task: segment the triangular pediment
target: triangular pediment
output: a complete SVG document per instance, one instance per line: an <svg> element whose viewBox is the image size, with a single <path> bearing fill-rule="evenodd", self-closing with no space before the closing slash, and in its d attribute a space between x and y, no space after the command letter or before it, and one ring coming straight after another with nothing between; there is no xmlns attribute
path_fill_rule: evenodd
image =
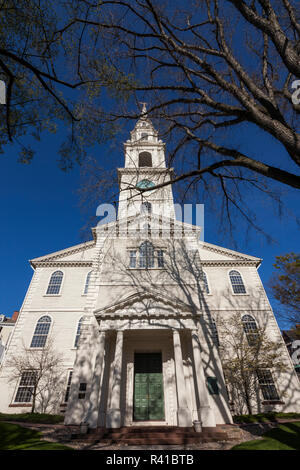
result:
<svg viewBox="0 0 300 470"><path fill-rule="evenodd" d="M130 237L142 238L143 232L153 238L160 237L168 239L166 240L176 239L186 241L192 236L197 243L192 245L194 247L187 250L191 251L198 250L200 261L230 262L235 261L251 263L257 266L262 262L261 258L256 257L206 242L200 240L202 227L175 220L172 218L154 214L149 215L142 213L112 222L108 224L100 225L93 229L95 237L98 229L113 233L114 234L118 233ZM147 230L147 225L149 222L151 230L148 234Z"/></svg>
<svg viewBox="0 0 300 470"><path fill-rule="evenodd" d="M192 309L191 306L182 301L153 290L154 291L140 292L135 292L128 294L123 298L117 302L116 302L94 311L94 316L99 317L108 314L119 312L126 309L137 313L146 312L150 314L154 311L160 311L164 312L169 311L187 312L191 313Z"/></svg>
<svg viewBox="0 0 300 470"><path fill-rule="evenodd" d="M96 227L92 229L95 236L98 231L110 232L114 233L126 232L129 234L136 232L140 232L141 229L149 223L152 231L159 230L167 231L173 233L177 231L181 233L192 233L199 237L202 230L202 227L175 220L173 218L159 215L154 213L149 214L143 213L119 219L118 220L102 225L101 223Z"/></svg>
<svg viewBox="0 0 300 470"><path fill-rule="evenodd" d="M90 241L86 242L61 250L39 257L30 260L31 265L34 267L38 264L42 264L52 262L91 262L93 258L94 254L95 240Z"/></svg>
<svg viewBox="0 0 300 470"><path fill-rule="evenodd" d="M200 260L204 260L211 261L209 260L222 261L229 261L234 260L254 262L259 265L262 260L260 258L256 257L236 251L205 242L199 242L198 252L199 251Z"/></svg>

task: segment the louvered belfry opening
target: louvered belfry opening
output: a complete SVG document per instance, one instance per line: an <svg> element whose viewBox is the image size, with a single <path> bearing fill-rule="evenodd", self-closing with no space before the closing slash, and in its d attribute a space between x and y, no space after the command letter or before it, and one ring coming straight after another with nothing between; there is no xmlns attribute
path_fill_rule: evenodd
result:
<svg viewBox="0 0 300 470"><path fill-rule="evenodd" d="M144 151L146 152L141 152L139 155L139 167L152 167L152 156L150 152L148 152Z"/></svg>

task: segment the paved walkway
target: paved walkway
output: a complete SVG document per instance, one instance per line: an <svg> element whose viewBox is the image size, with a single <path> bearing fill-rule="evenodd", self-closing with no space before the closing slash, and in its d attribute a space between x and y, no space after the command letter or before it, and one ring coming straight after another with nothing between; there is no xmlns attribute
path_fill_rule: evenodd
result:
<svg viewBox="0 0 300 470"><path fill-rule="evenodd" d="M13 424L18 424L23 427L29 428L40 432L45 440L52 442L57 442L71 447L77 450L166 450L229 450L234 446L243 442L262 438L261 436L270 429L278 426L278 424L294 422L299 422L299 418L294 420L279 420L276 422L256 423L226 426L232 436L237 435L236 439L229 441L222 441L205 443L182 445L178 446L174 445L166 446L167 445L132 446L117 444L106 445L100 443L96 444L92 444L71 440L71 435L78 431L78 427L66 426L59 424L52 425L48 424L31 423L7 421Z"/></svg>

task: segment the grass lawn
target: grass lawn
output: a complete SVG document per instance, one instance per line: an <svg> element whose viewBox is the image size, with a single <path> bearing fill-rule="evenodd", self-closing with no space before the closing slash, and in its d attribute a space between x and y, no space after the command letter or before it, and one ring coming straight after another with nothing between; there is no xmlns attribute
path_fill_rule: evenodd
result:
<svg viewBox="0 0 300 470"><path fill-rule="evenodd" d="M263 435L263 439L250 441L235 446L230 450L300 450L300 422L289 423L281 424L277 427L267 432Z"/></svg>
<svg viewBox="0 0 300 470"><path fill-rule="evenodd" d="M54 424L63 423L64 419L64 415L54 415L39 413L26 413L8 414L0 413L0 421L10 421L34 423L49 424Z"/></svg>
<svg viewBox="0 0 300 470"><path fill-rule="evenodd" d="M253 415L242 415L234 416L233 419L234 423L240 424L243 423L254 423L258 422L262 423L270 421L275 421L278 419L298 419L298 417L300 421L300 414L298 413L288 413L274 412L271 412L267 413L261 413Z"/></svg>
<svg viewBox="0 0 300 470"><path fill-rule="evenodd" d="M56 443L41 440L42 436L40 432L19 426L20 425L0 422L0 450L74 450L69 447Z"/></svg>

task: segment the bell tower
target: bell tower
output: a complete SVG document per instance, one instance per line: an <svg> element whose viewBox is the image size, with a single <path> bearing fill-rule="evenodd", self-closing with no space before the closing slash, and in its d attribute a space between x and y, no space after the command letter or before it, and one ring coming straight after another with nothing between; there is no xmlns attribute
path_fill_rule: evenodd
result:
<svg viewBox="0 0 300 470"><path fill-rule="evenodd" d="M173 199L172 186L168 185L151 191L141 192L138 188L144 189L153 187L157 185L171 180L173 171L170 169L166 168L165 157L165 145L158 137L158 133L154 128L152 123L147 115L146 104L143 102L142 116L137 122L130 134L130 139L126 141L124 145L125 161L125 168L118 168L119 186L120 190L119 199L118 219L125 217L129 217L140 214L144 209L154 214L159 214L175 219L174 203Z"/></svg>

